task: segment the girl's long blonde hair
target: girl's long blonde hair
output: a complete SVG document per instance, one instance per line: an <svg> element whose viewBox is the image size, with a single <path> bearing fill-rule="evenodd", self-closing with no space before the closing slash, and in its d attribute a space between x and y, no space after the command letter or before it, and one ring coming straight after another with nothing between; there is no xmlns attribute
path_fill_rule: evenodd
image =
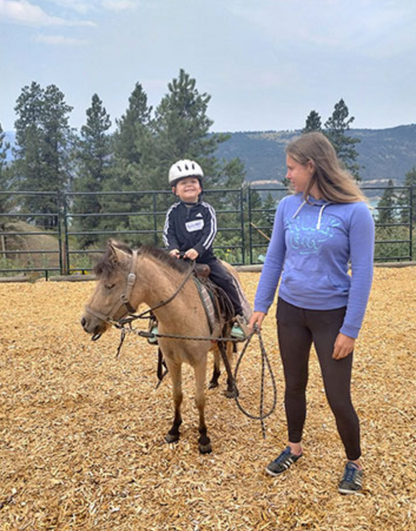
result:
<svg viewBox="0 0 416 531"><path fill-rule="evenodd" d="M338 159L334 148L325 135L319 132L312 132L303 135L290 143L286 148L286 153L298 163L305 166L311 161L315 170L303 194L306 200L313 185L316 184L323 198L328 201L336 203L349 203L367 200L351 174L342 168Z"/></svg>

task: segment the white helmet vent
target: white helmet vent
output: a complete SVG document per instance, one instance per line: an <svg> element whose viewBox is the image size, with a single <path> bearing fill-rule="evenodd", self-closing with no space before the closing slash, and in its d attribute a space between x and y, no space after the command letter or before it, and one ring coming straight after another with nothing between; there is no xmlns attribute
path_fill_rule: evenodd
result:
<svg viewBox="0 0 416 531"><path fill-rule="evenodd" d="M179 180L188 177L196 177L201 181L204 175L202 169L199 164L191 160L181 160L172 165L169 171L168 181L171 186L175 185Z"/></svg>

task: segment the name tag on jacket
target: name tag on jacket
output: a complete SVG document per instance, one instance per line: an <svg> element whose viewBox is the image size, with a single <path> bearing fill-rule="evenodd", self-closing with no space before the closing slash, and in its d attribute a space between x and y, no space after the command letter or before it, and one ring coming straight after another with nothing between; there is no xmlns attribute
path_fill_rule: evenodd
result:
<svg viewBox="0 0 416 531"><path fill-rule="evenodd" d="M188 232L194 232L200 230L204 227L204 220L202 219L197 219L199 220L190 221L185 223L186 228Z"/></svg>

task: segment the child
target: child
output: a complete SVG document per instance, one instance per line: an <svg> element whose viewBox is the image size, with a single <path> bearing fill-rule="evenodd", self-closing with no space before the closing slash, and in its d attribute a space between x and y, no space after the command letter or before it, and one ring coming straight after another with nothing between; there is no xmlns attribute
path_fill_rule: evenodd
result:
<svg viewBox="0 0 416 531"><path fill-rule="evenodd" d="M171 166L169 173L169 183L172 188L172 192L180 199L167 211L163 237L165 245L172 256L179 258L181 252L185 253L184 257L210 266L210 279L225 291L232 303L236 317L236 323L232 330L232 336L238 338L244 338L248 331L239 297L231 275L214 255L212 248L217 229L216 216L215 211L211 205L201 200L203 172L199 164L190 160L180 160Z"/></svg>

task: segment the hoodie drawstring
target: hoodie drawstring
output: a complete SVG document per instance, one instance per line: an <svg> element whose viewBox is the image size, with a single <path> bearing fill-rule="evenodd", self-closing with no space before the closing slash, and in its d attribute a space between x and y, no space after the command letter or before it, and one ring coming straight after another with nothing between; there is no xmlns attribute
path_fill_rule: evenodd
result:
<svg viewBox="0 0 416 531"><path fill-rule="evenodd" d="M331 203L326 203L322 205L319 212L318 219L316 227L317 230L320 230L321 226L321 222L324 209ZM298 208L292 217L292 219L296 218L296 217L307 202L307 199L305 199Z"/></svg>

